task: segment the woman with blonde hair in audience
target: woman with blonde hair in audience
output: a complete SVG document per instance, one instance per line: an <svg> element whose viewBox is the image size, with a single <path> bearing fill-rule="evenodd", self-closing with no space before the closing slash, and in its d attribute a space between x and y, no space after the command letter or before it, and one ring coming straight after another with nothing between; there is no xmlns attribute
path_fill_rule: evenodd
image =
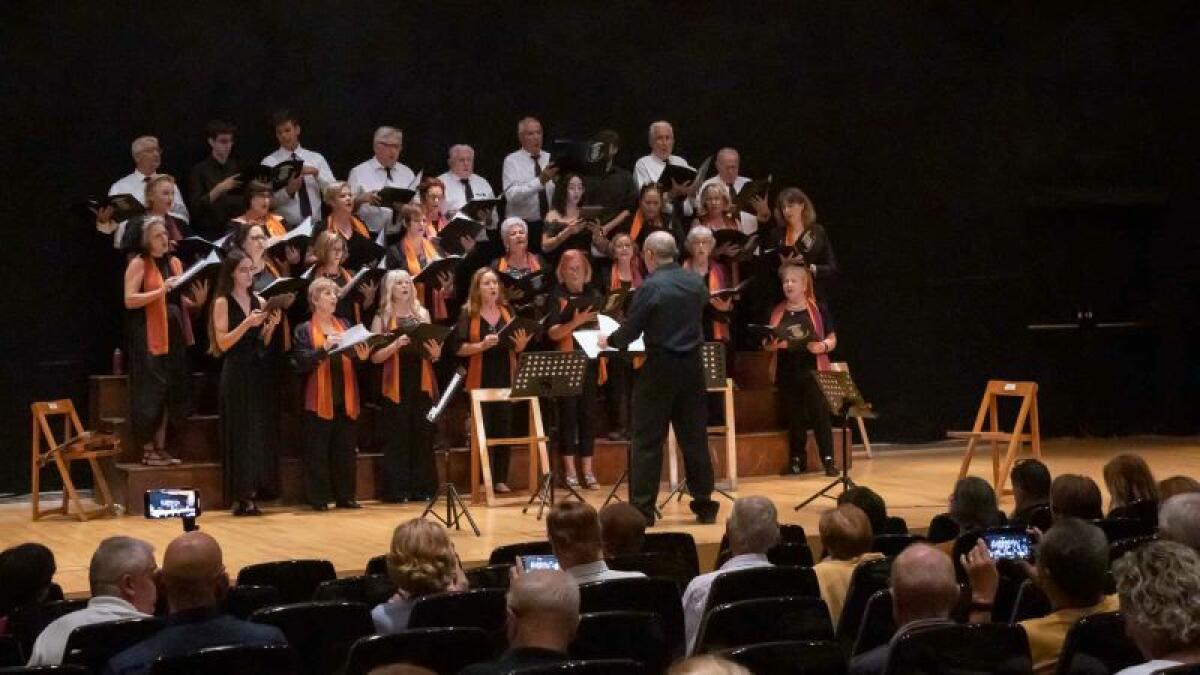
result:
<svg viewBox="0 0 1200 675"><path fill-rule="evenodd" d="M1179 665L1200 663L1200 553L1177 542L1157 541L1142 546L1126 554L1113 563L1113 571L1127 634L1147 659L1145 663L1122 670L1117 675L1146 675Z"/></svg>
<svg viewBox="0 0 1200 675"><path fill-rule="evenodd" d="M820 593L830 612L833 625L837 627L854 570L860 563L881 558L882 554L870 552L873 539L873 532L867 515L859 508L851 504L844 504L821 514L819 522L819 530L822 547L829 557L814 565L813 570L817 577Z"/></svg>
<svg viewBox="0 0 1200 675"><path fill-rule="evenodd" d="M430 520L414 518L395 527L386 560L388 575L397 588L396 594L386 602L376 606L371 613L377 632L381 634L397 633L407 629L411 609L419 598L436 593L468 590L468 584L454 547L443 527Z"/></svg>

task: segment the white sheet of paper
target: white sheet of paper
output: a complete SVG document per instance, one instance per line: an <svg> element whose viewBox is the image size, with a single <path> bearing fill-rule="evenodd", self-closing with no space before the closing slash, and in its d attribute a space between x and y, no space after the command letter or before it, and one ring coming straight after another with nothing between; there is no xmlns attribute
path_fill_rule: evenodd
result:
<svg viewBox="0 0 1200 675"><path fill-rule="evenodd" d="M620 351L611 347L603 350L599 348L599 337L602 335L606 337L612 334L620 325L615 319L603 314L598 315L599 330L581 330L573 332L573 336L590 360L598 357L601 351L615 352ZM633 352L645 352L644 337L640 334L637 339L628 345L626 351Z"/></svg>
<svg viewBox="0 0 1200 675"><path fill-rule="evenodd" d="M376 334L368 330L364 325L360 323L343 332L337 347L330 351L331 356L351 350L357 345L366 341Z"/></svg>

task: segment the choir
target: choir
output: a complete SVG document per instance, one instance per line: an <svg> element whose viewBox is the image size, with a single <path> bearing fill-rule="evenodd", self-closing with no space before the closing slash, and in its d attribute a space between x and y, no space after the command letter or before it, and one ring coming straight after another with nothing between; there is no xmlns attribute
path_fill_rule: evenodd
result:
<svg viewBox="0 0 1200 675"><path fill-rule="evenodd" d="M739 176L740 156L732 147L715 152L711 178L674 153L674 127L664 120L649 125L650 152L630 171L613 164L621 139L606 129L587 142L600 153L585 163L544 149L542 123L527 117L517 123L519 149L505 157L499 195L474 169L475 150L464 144L449 148L446 172L437 177L417 175L401 162L403 131L383 125L373 134L373 155L339 181L322 155L300 145L300 117L282 110L272 118L279 148L256 165L242 166L230 157L237 128L217 120L206 127L212 154L193 167L188 181L190 213L174 177L158 173L162 152L152 136L133 141L134 173L113 183L109 196L130 195L144 210L118 224L113 206L95 207L96 228L126 255L125 296L133 437L151 466L178 463L166 447L168 425L188 414L187 358L197 334L220 364L220 437L227 495L237 515L259 515L257 502L277 495L278 387L288 368L304 376L303 422L305 497L313 509L355 508L356 425L363 402L377 405L387 502L427 499L437 487L432 452L435 434L425 415L459 362L466 368L466 389L509 386L522 350L577 350L573 332L594 327L601 311L618 320L648 274L640 250L650 233L665 231L677 242L683 268L701 277L711 293L704 320L705 340L722 342L730 359L737 349L769 349L788 424L792 472L804 471L804 438L813 429L826 471L833 471L829 410L808 371L826 369L837 342L826 291L838 271L830 240L805 192ZM572 487L596 488L592 457L598 424L591 407L602 391L610 439L628 439L631 394L643 358L618 352L591 362L582 395L546 403L563 476ZM485 424L492 435L508 435L519 416L508 406L485 406ZM507 492L508 453L496 447L491 466L497 492ZM517 316L532 319L540 330L504 330Z"/></svg>

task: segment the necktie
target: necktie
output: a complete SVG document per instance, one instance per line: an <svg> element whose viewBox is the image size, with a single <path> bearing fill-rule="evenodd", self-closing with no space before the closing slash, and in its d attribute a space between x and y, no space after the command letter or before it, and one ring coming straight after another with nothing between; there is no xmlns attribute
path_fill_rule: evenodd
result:
<svg viewBox="0 0 1200 675"><path fill-rule="evenodd" d="M731 198L736 198L737 192L735 188L733 183L726 184Z"/></svg>
<svg viewBox="0 0 1200 675"><path fill-rule="evenodd" d="M145 176L143 180L143 184L147 184L152 180L151 176Z"/></svg>
<svg viewBox="0 0 1200 675"><path fill-rule="evenodd" d="M299 191L300 204L302 217L307 218L312 216L313 211L307 188L307 182L302 178L301 184ZM291 159L298 161L300 160L297 154L293 152Z"/></svg>
<svg viewBox="0 0 1200 675"><path fill-rule="evenodd" d="M384 168L386 175L386 179L389 183L392 179L392 167L384 167Z"/></svg>
<svg viewBox="0 0 1200 675"><path fill-rule="evenodd" d="M464 193L466 202L470 202L473 198L473 191L468 178L461 178L460 181L463 186Z"/></svg>
<svg viewBox="0 0 1200 675"><path fill-rule="evenodd" d="M549 209L549 203L545 183L539 187L538 194L538 198L539 220L543 220ZM540 164L540 154L531 155L535 168L535 177L539 176L542 172L542 168Z"/></svg>

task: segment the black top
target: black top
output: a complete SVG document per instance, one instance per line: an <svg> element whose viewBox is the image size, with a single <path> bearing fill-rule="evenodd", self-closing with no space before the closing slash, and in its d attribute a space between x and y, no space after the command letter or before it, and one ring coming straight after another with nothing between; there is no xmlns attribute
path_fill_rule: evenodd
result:
<svg viewBox="0 0 1200 675"><path fill-rule="evenodd" d="M480 353L482 370L480 386L486 388L501 388L511 386L511 375L509 350L503 341L496 346ZM471 342L470 331L470 313L464 309L460 314L456 325L455 336L459 344ZM480 318L479 341L491 334L499 334L508 323L501 314L494 325L490 323L481 314Z"/></svg>
<svg viewBox="0 0 1200 675"><path fill-rule="evenodd" d="M633 211L637 206L638 188L631 172L621 167L614 166L601 176L587 176L583 178L588 203L604 207L606 211L602 215L602 221L609 220L622 210L629 209Z"/></svg>
<svg viewBox="0 0 1200 675"><path fill-rule="evenodd" d="M677 262L658 266L635 295L625 321L609 338L610 345L621 350L643 333L647 350L686 353L698 350L704 341L702 321L704 310L709 301L709 291L700 275L684 269Z"/></svg>
<svg viewBox="0 0 1200 675"><path fill-rule="evenodd" d="M792 350L779 350L776 372L776 383L793 381L801 377L808 377L807 373L817 368L816 356L803 347ZM798 310L785 310L781 322L801 324L811 334L813 330L812 321L806 308ZM824 332L822 336L826 337L835 331L834 320L825 303L818 301L817 307L821 316Z"/></svg>
<svg viewBox="0 0 1200 675"><path fill-rule="evenodd" d="M804 258L804 264L814 266L814 292L817 297L823 299L831 281L838 275L838 267L832 246L827 233L821 225L815 223L806 229L812 237L801 236L795 245ZM767 230L760 240L762 249L773 249L781 246L786 232L786 225L776 224ZM767 265L765 272L773 276L778 268L779 260L777 256L771 265Z"/></svg>
<svg viewBox="0 0 1200 675"><path fill-rule="evenodd" d="M513 648L507 651L494 661L474 664L459 671L459 675L505 675L521 669L545 665L551 665L568 661L569 657L566 653L537 647L525 647L523 648Z"/></svg>
<svg viewBox="0 0 1200 675"><path fill-rule="evenodd" d="M173 613L167 618L163 629L153 636L119 653L110 660L105 672L112 675L134 675L149 672L152 664L157 658L178 656L208 647L223 645L287 645L286 636L276 627L243 621L221 613L214 607L206 607Z"/></svg>
<svg viewBox="0 0 1200 675"><path fill-rule="evenodd" d="M564 300L569 302L578 298L584 298L588 301L594 302L593 307L598 309L603 302L604 298L593 286L585 285L580 293L571 293L563 284L554 289L551 294L545 325L551 327L568 322L574 315L574 310L564 311L562 305ZM576 330L586 330L595 329L599 323L594 321L580 326Z"/></svg>
<svg viewBox="0 0 1200 675"><path fill-rule="evenodd" d="M227 222L245 211L245 204L243 194L232 194L229 190L219 196L215 202L210 201L208 192L225 178L238 173L238 163L231 158L224 164L219 164L211 154L191 168L188 182L193 227L201 237L215 238L221 236L224 232Z"/></svg>
<svg viewBox="0 0 1200 675"><path fill-rule="evenodd" d="M293 346L289 356L290 364L295 371L312 377L322 362L331 358L324 347L318 349L314 347L311 338L310 320L299 325L293 331ZM330 372L331 399L334 409L343 409L345 402L343 378L343 363L331 363ZM354 366L355 360L348 355L354 352L344 352L338 358L347 360Z"/></svg>

